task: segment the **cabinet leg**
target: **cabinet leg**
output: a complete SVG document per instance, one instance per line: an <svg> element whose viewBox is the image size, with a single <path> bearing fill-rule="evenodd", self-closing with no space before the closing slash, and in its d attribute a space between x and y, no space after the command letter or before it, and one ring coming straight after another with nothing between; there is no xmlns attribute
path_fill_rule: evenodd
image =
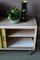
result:
<svg viewBox="0 0 40 60"><path fill-rule="evenodd" d="M33 50L29 50L29 54L31 55L35 53L35 51Z"/></svg>

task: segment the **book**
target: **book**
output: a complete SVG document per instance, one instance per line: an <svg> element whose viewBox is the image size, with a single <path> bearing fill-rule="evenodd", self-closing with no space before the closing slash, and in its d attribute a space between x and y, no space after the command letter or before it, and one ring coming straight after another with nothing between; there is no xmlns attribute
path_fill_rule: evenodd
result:
<svg viewBox="0 0 40 60"><path fill-rule="evenodd" d="M0 31L0 48L2 48L2 44L1 35L1 29Z"/></svg>
<svg viewBox="0 0 40 60"><path fill-rule="evenodd" d="M1 29L2 41L2 47L5 48L7 47L6 36L6 34L5 29Z"/></svg>

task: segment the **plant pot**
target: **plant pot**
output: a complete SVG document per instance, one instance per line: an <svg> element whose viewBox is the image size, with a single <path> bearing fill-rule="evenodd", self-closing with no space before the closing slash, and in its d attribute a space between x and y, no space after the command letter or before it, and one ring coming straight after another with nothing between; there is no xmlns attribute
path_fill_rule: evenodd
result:
<svg viewBox="0 0 40 60"><path fill-rule="evenodd" d="M18 20L10 20L11 23L15 24L19 23L20 19L16 19Z"/></svg>

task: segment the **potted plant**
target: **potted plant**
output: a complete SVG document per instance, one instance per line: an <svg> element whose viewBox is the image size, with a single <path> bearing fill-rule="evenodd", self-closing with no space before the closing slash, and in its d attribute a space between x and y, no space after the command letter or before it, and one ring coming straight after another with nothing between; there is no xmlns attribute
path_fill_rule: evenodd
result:
<svg viewBox="0 0 40 60"><path fill-rule="evenodd" d="M19 23L20 18L21 14L20 16L21 11L17 8L15 6L9 11L7 11L7 16L10 21L14 23Z"/></svg>

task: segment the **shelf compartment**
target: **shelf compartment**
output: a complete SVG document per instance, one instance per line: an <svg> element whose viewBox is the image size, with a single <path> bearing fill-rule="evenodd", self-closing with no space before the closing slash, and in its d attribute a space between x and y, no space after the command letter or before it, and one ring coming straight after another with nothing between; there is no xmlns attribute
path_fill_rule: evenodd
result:
<svg viewBox="0 0 40 60"><path fill-rule="evenodd" d="M7 37L34 37L35 35L35 30L33 29L11 29L9 30L10 29L6 30L7 32Z"/></svg>
<svg viewBox="0 0 40 60"><path fill-rule="evenodd" d="M10 49L14 49L12 50L16 49L17 51L17 49L19 50L23 50L27 49L25 50L29 49L33 49L34 45L32 38L7 38L7 42L9 50Z"/></svg>

